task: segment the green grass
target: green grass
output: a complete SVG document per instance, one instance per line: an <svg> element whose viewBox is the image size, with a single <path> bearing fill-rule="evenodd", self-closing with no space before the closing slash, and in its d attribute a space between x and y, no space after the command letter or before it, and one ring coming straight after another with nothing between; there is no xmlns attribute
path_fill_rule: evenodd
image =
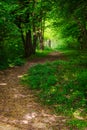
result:
<svg viewBox="0 0 87 130"><path fill-rule="evenodd" d="M85 51L87 50L83 51L69 50L62 50L62 53L66 56L67 56L70 61L79 65L80 65L81 68L81 64L83 66L87 66L87 51Z"/></svg>
<svg viewBox="0 0 87 130"><path fill-rule="evenodd" d="M37 95L41 103L51 106L54 109L56 113L62 113L69 116L74 117L74 112L80 109L81 109L81 113L80 111L79 116L83 117L85 121L85 119L87 112L87 66L87 56L86 52L74 52L74 54L72 50L72 52L67 52L63 53L68 57L68 60L66 61L59 60L54 62L49 62L41 65L41 64L36 65L30 68L27 73L22 79L22 83L27 84L28 87L35 90L35 91L38 90L38 95ZM77 122L75 126L74 119L67 123L72 126L70 127L75 127L82 130L82 128L87 127L87 123L83 123L79 120ZM82 127L81 125L82 124Z"/></svg>
<svg viewBox="0 0 87 130"><path fill-rule="evenodd" d="M54 51L54 50L47 48L49 49L41 50L36 50L36 54L35 54L31 56L30 57L29 59L39 58L43 57L42 58L47 56L50 52Z"/></svg>
<svg viewBox="0 0 87 130"><path fill-rule="evenodd" d="M73 120L69 120L67 123L67 125L71 126L70 127L70 130L79 129L77 130L86 130L87 129L87 121L80 120L76 119L71 119ZM85 128L86 128L86 129L85 129Z"/></svg>

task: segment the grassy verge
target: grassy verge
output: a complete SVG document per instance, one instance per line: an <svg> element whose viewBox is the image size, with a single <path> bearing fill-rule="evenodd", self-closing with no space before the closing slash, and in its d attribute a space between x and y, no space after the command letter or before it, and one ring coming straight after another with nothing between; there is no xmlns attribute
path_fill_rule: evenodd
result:
<svg viewBox="0 0 87 130"><path fill-rule="evenodd" d="M38 50L35 52L37 53L29 57L31 58L28 59L33 59L38 57L38 58L42 57L46 57L49 53L53 51L52 49L47 49L43 50Z"/></svg>
<svg viewBox="0 0 87 130"><path fill-rule="evenodd" d="M68 58L69 59L68 61L64 61L60 60L54 62L48 63L50 62L43 64L44 65L39 64L35 66L30 68L26 75L22 78L22 83L27 84L29 88L40 91L39 92L38 95L39 100L44 104L51 106L51 108L53 108L56 113L62 113L71 117L71 121L70 119L67 123L71 128L72 129L76 128L80 130L84 129L85 130L85 127L87 127L87 66L87 56L86 52L64 52L64 53Z"/></svg>

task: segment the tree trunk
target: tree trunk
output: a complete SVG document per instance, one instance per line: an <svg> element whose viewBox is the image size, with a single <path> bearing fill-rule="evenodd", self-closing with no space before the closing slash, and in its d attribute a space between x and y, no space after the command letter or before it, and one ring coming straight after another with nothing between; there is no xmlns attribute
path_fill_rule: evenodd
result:
<svg viewBox="0 0 87 130"><path fill-rule="evenodd" d="M35 13L34 10L33 10L33 12L32 12L33 19L32 19L32 29L33 29L33 33L32 34L33 35L33 38L32 39L33 39L33 54L35 54L36 53L36 48L38 43L38 39L39 39L39 33L38 33L38 24L35 22L38 21L39 23L42 23L36 19L38 19L38 17L37 18L35 17ZM33 0L33 9L35 9L37 2L36 0ZM40 14L39 17L41 17ZM42 6L41 6L42 7ZM42 8L41 8L42 9ZM40 20L40 19L39 20Z"/></svg>
<svg viewBox="0 0 87 130"><path fill-rule="evenodd" d="M25 57L28 57L32 55L33 54L32 41L31 34L31 30L28 30L28 32L26 32L26 38L24 46L25 52Z"/></svg>
<svg viewBox="0 0 87 130"><path fill-rule="evenodd" d="M84 28L83 33L83 49L87 49L87 32L86 28Z"/></svg>
<svg viewBox="0 0 87 130"><path fill-rule="evenodd" d="M42 32L39 34L40 47L41 50L44 50L44 45Z"/></svg>
<svg viewBox="0 0 87 130"><path fill-rule="evenodd" d="M80 31L80 35L78 39L80 43L80 49L86 49L87 47L87 34L86 23L84 23L82 24L79 19L75 17L76 22L77 21Z"/></svg>
<svg viewBox="0 0 87 130"><path fill-rule="evenodd" d="M38 39L36 34L34 35L33 36L33 54L37 53L36 52L37 43L37 39Z"/></svg>

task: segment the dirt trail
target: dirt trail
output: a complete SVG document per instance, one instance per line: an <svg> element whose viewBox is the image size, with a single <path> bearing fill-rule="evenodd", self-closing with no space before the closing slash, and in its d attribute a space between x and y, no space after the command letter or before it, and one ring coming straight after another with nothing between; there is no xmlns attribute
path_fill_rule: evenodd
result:
<svg viewBox="0 0 87 130"><path fill-rule="evenodd" d="M16 67L10 68L6 70L2 71L0 71L0 130L69 130L68 126L67 128L65 124L65 123L67 119L63 116L57 116L54 114L52 114L51 110L46 107L47 106L43 106L38 102L36 101L37 97L35 95L32 90L30 90L24 86L22 85L20 85L20 77L27 72L28 69L32 66L38 63L43 63L47 61L51 61L59 59L64 59L64 58L61 53L60 53L55 52L50 54L46 57L40 58L36 58L27 62L26 64L20 67Z"/></svg>

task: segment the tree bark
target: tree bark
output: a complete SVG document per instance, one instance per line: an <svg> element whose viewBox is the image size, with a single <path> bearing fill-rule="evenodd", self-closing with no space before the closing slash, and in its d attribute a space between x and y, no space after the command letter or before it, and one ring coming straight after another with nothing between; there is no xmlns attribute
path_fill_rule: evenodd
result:
<svg viewBox="0 0 87 130"><path fill-rule="evenodd" d="M36 52L37 42L38 37L37 39L37 34L36 34L34 35L33 36L33 54L37 53Z"/></svg>
<svg viewBox="0 0 87 130"><path fill-rule="evenodd" d="M31 34L31 30L28 30L28 32L26 32L26 38L24 46L25 52L25 56L26 58L32 55L33 53L32 41Z"/></svg>
<svg viewBox="0 0 87 130"><path fill-rule="evenodd" d="M86 23L84 23L82 24L79 19L75 17L76 22L77 21L80 31L80 35L78 39L80 43L80 49L86 49L87 47L87 34Z"/></svg>

